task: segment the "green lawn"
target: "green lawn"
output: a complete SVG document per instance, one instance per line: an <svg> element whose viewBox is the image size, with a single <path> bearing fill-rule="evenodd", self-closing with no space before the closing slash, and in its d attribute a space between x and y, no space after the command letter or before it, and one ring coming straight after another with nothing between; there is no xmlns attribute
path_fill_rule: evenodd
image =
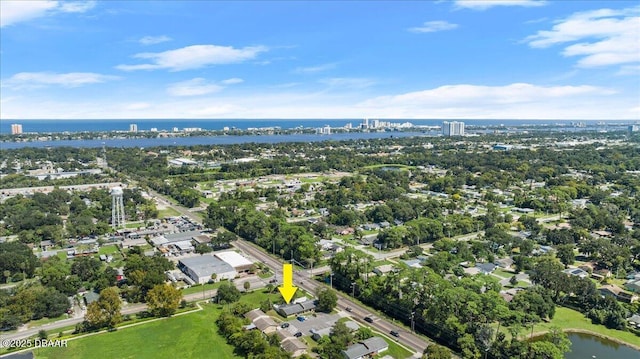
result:
<svg viewBox="0 0 640 359"><path fill-rule="evenodd" d="M396 359L402 359L411 357L413 353L398 345L395 341L390 339L386 337L383 337L389 345L388 350L380 354L379 357L386 356L384 355L389 355Z"/></svg>
<svg viewBox="0 0 640 359"><path fill-rule="evenodd" d="M184 295L196 293L202 293L203 291L203 285L198 285L200 286L194 286L187 288L182 289L182 294ZM221 284L223 282L218 282L214 283L210 283L204 284L204 289L206 291L218 288Z"/></svg>
<svg viewBox="0 0 640 359"><path fill-rule="evenodd" d="M535 325L533 329L534 333L546 331L555 326L565 329L577 329L586 330L620 340L635 345L640 345L640 338L633 333L610 329L602 325L598 325L592 324L590 320L581 313L572 309L561 307L557 307L553 320L549 323L540 323ZM526 333L521 333L521 335L529 335L531 332L530 326L526 331Z"/></svg>
<svg viewBox="0 0 640 359"><path fill-rule="evenodd" d="M145 226L145 225L144 221L137 221L133 222L129 222L125 224L125 227L128 228L135 228L133 229L140 228L144 228Z"/></svg>
<svg viewBox="0 0 640 359"><path fill-rule="evenodd" d="M108 246L103 246L99 248L99 254L101 255L103 254L107 255L111 255L120 251L116 245L106 245Z"/></svg>
<svg viewBox="0 0 640 359"><path fill-rule="evenodd" d="M500 277L505 278L510 278L514 276L516 274L509 272L508 272L502 269L496 269L494 272L494 274Z"/></svg>
<svg viewBox="0 0 640 359"><path fill-rule="evenodd" d="M169 208L167 208L160 210L159 209L158 218L172 217L175 217L180 216L180 213L173 209L168 207Z"/></svg>
<svg viewBox="0 0 640 359"><path fill-rule="evenodd" d="M233 358L240 358L233 353L233 349L218 333L215 321L221 311L218 306L204 304L204 310L193 313L123 329L113 332L105 333L69 341L67 348L55 348L39 349L35 351L36 357L49 359L60 358L147 358L151 359L160 358L206 358L213 357L222 359Z"/></svg>

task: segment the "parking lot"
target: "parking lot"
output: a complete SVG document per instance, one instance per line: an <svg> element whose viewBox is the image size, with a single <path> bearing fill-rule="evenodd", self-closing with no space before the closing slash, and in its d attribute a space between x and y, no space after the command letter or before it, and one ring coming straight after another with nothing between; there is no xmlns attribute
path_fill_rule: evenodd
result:
<svg viewBox="0 0 640 359"><path fill-rule="evenodd" d="M312 314L306 315L302 315L306 317L305 321L299 321L295 318L291 320L287 321L290 325L287 329L293 334L300 332L304 335L311 335L311 331L312 329L317 331L322 329L329 328L333 326L337 320L341 318L338 314L334 314L316 313L316 318Z"/></svg>

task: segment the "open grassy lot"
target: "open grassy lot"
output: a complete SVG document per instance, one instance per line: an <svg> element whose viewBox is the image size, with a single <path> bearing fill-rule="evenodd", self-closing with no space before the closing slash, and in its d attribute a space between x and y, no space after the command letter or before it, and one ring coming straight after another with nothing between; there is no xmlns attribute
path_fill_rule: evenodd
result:
<svg viewBox="0 0 640 359"><path fill-rule="evenodd" d="M49 359L60 358L146 358L152 359L159 358L206 358L213 357L222 359L233 358L240 358L233 353L233 349L218 333L215 321L221 311L220 307L205 303L204 310L180 316L123 329L114 332L104 333L69 341L67 348L53 348L39 349L35 352L36 357Z"/></svg>
<svg viewBox="0 0 640 359"><path fill-rule="evenodd" d="M173 217L180 216L180 213L175 210L172 208L167 208L159 210L158 217L158 218Z"/></svg>
<svg viewBox="0 0 640 359"><path fill-rule="evenodd" d="M119 252L119 250L116 245L106 245L108 246L103 246L99 248L99 253L100 255L104 254L107 255L111 255L115 253Z"/></svg>

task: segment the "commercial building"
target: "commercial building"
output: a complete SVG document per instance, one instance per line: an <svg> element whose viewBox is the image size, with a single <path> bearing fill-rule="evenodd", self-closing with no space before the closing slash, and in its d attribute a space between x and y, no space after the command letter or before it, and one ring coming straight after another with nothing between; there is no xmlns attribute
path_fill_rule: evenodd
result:
<svg viewBox="0 0 640 359"><path fill-rule="evenodd" d="M464 136L465 134L465 126L464 122L453 121L449 122L448 121L444 121L442 127L443 135L446 136Z"/></svg>
<svg viewBox="0 0 640 359"><path fill-rule="evenodd" d="M11 124L11 134L14 135L22 134L23 133L22 124Z"/></svg>
<svg viewBox="0 0 640 359"><path fill-rule="evenodd" d="M243 256L233 251L224 251L222 252L213 252L214 256L223 261L227 263L235 269L238 273L245 272L249 272L254 265L253 263Z"/></svg>
<svg viewBox="0 0 640 359"><path fill-rule="evenodd" d="M129 127L129 132L138 132L138 128L137 124L130 124Z"/></svg>
<svg viewBox="0 0 640 359"><path fill-rule="evenodd" d="M233 267L229 264L212 255L203 255L189 258L181 259L178 264L178 268L196 283L203 284L211 280L212 274L216 274L216 281L227 279L230 280L236 277L237 273Z"/></svg>

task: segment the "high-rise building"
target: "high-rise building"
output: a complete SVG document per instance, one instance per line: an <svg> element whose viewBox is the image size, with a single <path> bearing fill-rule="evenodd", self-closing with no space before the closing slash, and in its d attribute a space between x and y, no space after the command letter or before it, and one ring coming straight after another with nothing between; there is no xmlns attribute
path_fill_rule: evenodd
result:
<svg viewBox="0 0 640 359"><path fill-rule="evenodd" d="M22 129L22 124L11 124L11 134L14 135L22 134L23 130Z"/></svg>
<svg viewBox="0 0 640 359"><path fill-rule="evenodd" d="M137 124L130 124L129 127L129 132L137 132L138 130L138 128Z"/></svg>
<svg viewBox="0 0 640 359"><path fill-rule="evenodd" d="M448 121L444 121L442 127L443 135L448 136L464 136L465 132L465 126L464 122L453 121L449 122Z"/></svg>

